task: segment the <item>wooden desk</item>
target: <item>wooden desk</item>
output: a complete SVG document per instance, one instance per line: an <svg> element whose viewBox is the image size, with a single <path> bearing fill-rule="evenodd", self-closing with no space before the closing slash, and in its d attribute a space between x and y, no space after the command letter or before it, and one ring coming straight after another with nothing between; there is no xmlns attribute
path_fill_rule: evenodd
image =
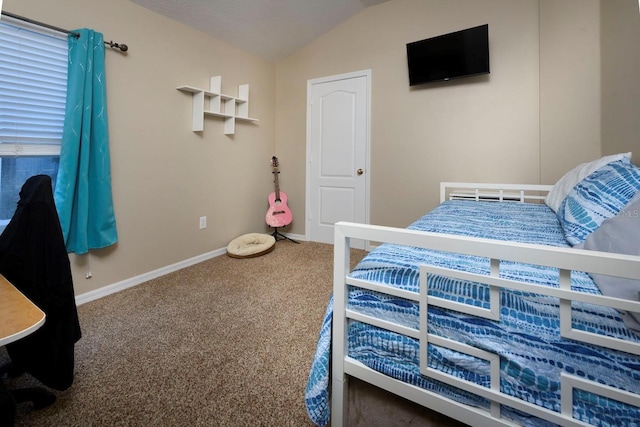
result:
<svg viewBox="0 0 640 427"><path fill-rule="evenodd" d="M42 326L45 321L45 313L41 310L27 298L7 280L4 276L0 275L0 347L27 336Z"/></svg>

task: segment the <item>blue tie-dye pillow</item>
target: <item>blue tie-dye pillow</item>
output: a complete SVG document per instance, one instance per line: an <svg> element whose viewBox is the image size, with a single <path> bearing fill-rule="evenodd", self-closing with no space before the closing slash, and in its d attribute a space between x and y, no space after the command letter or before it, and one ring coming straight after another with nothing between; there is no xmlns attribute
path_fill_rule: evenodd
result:
<svg viewBox="0 0 640 427"><path fill-rule="evenodd" d="M628 203L640 189L640 169L627 159L623 159L608 164L593 172L574 187L560 205L557 214L567 240L570 244L574 246L583 242L589 234L598 229L603 221L616 216Z"/></svg>

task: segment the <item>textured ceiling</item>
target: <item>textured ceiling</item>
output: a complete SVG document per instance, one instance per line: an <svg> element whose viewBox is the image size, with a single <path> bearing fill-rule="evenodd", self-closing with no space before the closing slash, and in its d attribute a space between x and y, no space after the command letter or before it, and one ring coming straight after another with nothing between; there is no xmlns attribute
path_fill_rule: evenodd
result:
<svg viewBox="0 0 640 427"><path fill-rule="evenodd" d="M313 40L367 7L387 1L388 0L130 0L133 2L160 14L174 19L227 43L254 54L271 62L278 62Z"/></svg>

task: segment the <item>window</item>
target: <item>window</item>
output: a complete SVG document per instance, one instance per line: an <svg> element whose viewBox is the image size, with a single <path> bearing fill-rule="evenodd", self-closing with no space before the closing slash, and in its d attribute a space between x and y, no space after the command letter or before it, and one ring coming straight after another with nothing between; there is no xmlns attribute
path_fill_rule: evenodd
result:
<svg viewBox="0 0 640 427"><path fill-rule="evenodd" d="M66 35L4 17L0 23L0 225L8 223L15 211L21 186L31 176L38 174L50 175L54 183L57 175L65 110L68 48Z"/></svg>

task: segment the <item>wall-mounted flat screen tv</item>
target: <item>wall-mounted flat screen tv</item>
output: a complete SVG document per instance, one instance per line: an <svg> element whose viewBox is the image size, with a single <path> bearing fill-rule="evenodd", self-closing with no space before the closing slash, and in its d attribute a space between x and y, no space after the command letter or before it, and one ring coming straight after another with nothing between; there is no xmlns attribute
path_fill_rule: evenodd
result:
<svg viewBox="0 0 640 427"><path fill-rule="evenodd" d="M488 24L475 27L406 44L410 87L411 86L437 81L444 81L456 78L489 73L490 69L489 53Z"/></svg>

